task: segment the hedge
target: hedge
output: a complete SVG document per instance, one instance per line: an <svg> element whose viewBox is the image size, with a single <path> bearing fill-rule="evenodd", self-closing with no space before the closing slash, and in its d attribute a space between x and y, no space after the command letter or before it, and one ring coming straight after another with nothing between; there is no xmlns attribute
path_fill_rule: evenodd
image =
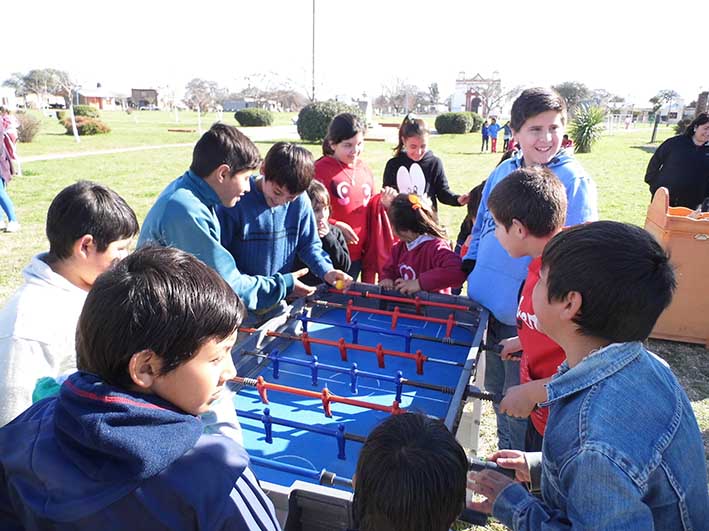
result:
<svg viewBox="0 0 709 531"><path fill-rule="evenodd" d="M273 122L273 115L269 110L256 108L246 108L236 112L234 116L237 122L242 126L270 126Z"/></svg>
<svg viewBox="0 0 709 531"><path fill-rule="evenodd" d="M365 120L359 108L354 107L340 102L332 101L325 102L316 102L306 105L299 113L297 123L298 134L302 140L316 142L323 140L327 133L327 129L330 123L335 116L341 113L348 112L354 114L365 124Z"/></svg>
<svg viewBox="0 0 709 531"><path fill-rule="evenodd" d="M100 120L95 118L91 118L83 116L76 116L75 119L78 132L80 136L86 136L98 134L104 134L111 131L110 127ZM65 118L62 124L66 130L66 134L71 135L73 134L72 126L70 118Z"/></svg>
<svg viewBox="0 0 709 531"><path fill-rule="evenodd" d="M463 134L469 132L473 128L474 122L473 118L469 112L449 112L438 115L435 120L435 128L439 134L446 134L450 133L455 134Z"/></svg>

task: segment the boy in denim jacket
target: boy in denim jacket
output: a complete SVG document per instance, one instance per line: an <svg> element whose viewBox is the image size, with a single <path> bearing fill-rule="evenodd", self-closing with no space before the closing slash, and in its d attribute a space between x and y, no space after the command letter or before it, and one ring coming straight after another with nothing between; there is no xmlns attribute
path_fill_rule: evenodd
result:
<svg viewBox="0 0 709 531"><path fill-rule="evenodd" d="M494 472L471 473L468 486L488 499L471 504L473 508L491 513L512 529L660 529L709 530L709 500L704 450L700 432L687 396L666 363L647 351L643 344L662 311L669 305L676 282L666 254L648 233L637 227L607 220L572 228L554 237L543 251L541 275L532 295L534 306L541 329L564 349L567 358L546 388L550 412L541 455L503 450L490 456L501 466L516 469L518 480L529 481L541 456L541 500L529 494L523 486Z"/></svg>

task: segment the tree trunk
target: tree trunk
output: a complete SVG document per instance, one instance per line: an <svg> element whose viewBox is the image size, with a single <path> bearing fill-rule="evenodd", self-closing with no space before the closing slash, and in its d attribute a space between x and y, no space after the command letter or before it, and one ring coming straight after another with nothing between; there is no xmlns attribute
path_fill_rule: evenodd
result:
<svg viewBox="0 0 709 531"><path fill-rule="evenodd" d="M68 108L71 121L73 134L76 142L80 144L80 139L77 128L76 123L73 107L73 105L70 100L69 106Z"/></svg>

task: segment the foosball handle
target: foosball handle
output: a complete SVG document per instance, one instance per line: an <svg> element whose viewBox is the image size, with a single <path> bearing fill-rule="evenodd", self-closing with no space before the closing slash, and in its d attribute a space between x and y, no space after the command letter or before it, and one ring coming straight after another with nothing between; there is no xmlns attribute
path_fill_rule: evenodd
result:
<svg viewBox="0 0 709 531"><path fill-rule="evenodd" d="M468 459L469 461L469 470L474 471L491 470L502 474L512 479L515 479L515 470L501 467L495 462L470 456Z"/></svg>

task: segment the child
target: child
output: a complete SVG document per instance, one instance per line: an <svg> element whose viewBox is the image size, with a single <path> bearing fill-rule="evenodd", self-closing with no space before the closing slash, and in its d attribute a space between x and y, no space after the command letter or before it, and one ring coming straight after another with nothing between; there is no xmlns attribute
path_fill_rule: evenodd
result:
<svg viewBox="0 0 709 531"><path fill-rule="evenodd" d="M97 276L127 254L129 245L138 231L138 223L134 212L118 194L103 185L86 181L80 181L63 189L53 200L47 212L46 233L49 244L49 252L34 256L23 272L25 282L8 301L0 313L0 426L5 425L32 404L32 394L37 381L44 377L55 378L76 367L75 336L76 324L87 294Z"/></svg>
<svg viewBox="0 0 709 531"><path fill-rule="evenodd" d="M498 343L503 339L517 335L516 316L518 293L526 277L530 257L511 258L495 237L495 224L487 205L487 199L493 188L511 172L522 167L540 165L548 167L562 182L566 190L568 208L565 225L572 225L597 219L597 201L595 184L581 166L568 151L560 149L566 120L566 105L562 97L552 90L544 88L532 88L524 91L512 104L510 125L520 149L495 168L487 179L473 229L469 251L464 260L464 268L471 270L467 283L469 296L490 310L486 343L490 345ZM485 389L493 393L504 393L509 387L519 384L519 361L503 361L497 352L486 351ZM500 414L496 403L499 448L524 449L527 421Z"/></svg>
<svg viewBox="0 0 709 531"><path fill-rule="evenodd" d="M461 257L451 250L444 229L439 226L434 212L425 206L419 196L412 194L399 194L393 201L389 209L389 215L394 233L400 240L393 248L389 259L384 266L380 286L389 289L395 288L405 294L411 294L423 290L450 294L450 289L460 287L465 280L465 275L461 269Z"/></svg>
<svg viewBox="0 0 709 531"><path fill-rule="evenodd" d="M467 204L468 194L459 195L451 192L443 167L442 161L427 149L429 133L424 120L406 115L399 129L399 144L394 150L395 156L388 161L385 167L383 179L383 188L389 187L395 189L399 193L415 194L426 198L431 202L433 210L437 213L437 200L444 204L452 206L461 206Z"/></svg>
<svg viewBox="0 0 709 531"><path fill-rule="evenodd" d="M221 228L221 243L230 252L242 273L249 275L265 275L286 274L293 271L296 258L300 258L317 277L332 285L339 280L344 282L351 280L347 274L334 268L328 256L322 249L315 218L309 199L303 193L309 186L314 174L313 156L307 149L285 142L278 142L271 147L263 161L261 177L250 176L250 189L236 205L230 208L219 206L217 212Z"/></svg>
<svg viewBox="0 0 709 531"><path fill-rule="evenodd" d="M15 142L9 124L0 118L0 211L4 212L8 222L5 222L0 212L0 230L7 232L17 232L20 227L15 211L13 203L7 191L7 187L12 178L15 173L16 163Z"/></svg>
<svg viewBox="0 0 709 531"><path fill-rule="evenodd" d="M325 186L330 195L332 208L330 222L342 231L347 241L351 260L349 274L355 281L361 272L363 250L367 244L368 230L367 206L374 193L374 183L371 170L360 158L364 145L364 137L365 127L354 114L342 113L333 118L328 127L328 131L322 146L323 156L315 162L315 178Z"/></svg>
<svg viewBox="0 0 709 531"><path fill-rule="evenodd" d="M482 141L481 148L481 153L487 151L488 147L489 135L489 128L488 121L486 120L482 123L481 130Z"/></svg>
<svg viewBox="0 0 709 531"><path fill-rule="evenodd" d="M565 149L573 147L573 140L571 140L568 134L564 134L561 146L564 150Z"/></svg>
<svg viewBox="0 0 709 531"><path fill-rule="evenodd" d="M488 126L488 131L490 138L491 153L496 153L497 137L501 128L499 124L498 125L495 118L491 118L489 128Z"/></svg>
<svg viewBox="0 0 709 531"><path fill-rule="evenodd" d="M510 146L510 141L512 138L512 131L509 120L503 125L503 151L506 152L512 149L512 146Z"/></svg>
<svg viewBox="0 0 709 531"><path fill-rule="evenodd" d="M400 415L390 416L370 432L360 452L354 479L353 518L359 531L447 531L464 508L465 500L465 480L468 460L465 452L455 438L441 422L416 413L407 413Z"/></svg>
<svg viewBox="0 0 709 531"><path fill-rule="evenodd" d="M138 242L139 247L150 242L165 246L173 246L193 254L220 274L251 310L271 308L288 295L302 296L310 293L310 288L297 280L308 272L304 270L284 274L277 273L272 276L252 276L241 273L233 257L220 243L221 231L215 208L219 205L233 207L250 187L250 176L260 165L261 159L257 148L245 135L232 126L216 123L198 141L193 151L193 159L189 170L166 187L146 216Z"/></svg>
<svg viewBox="0 0 709 531"><path fill-rule="evenodd" d="M471 475L470 487L488 499L471 505L492 514L508 527L521 530L552 529L707 529L709 518L706 465L700 431L687 396L664 361L649 353L643 345L661 312L669 305L676 282L667 256L650 234L637 227L608 220L571 228L553 238L542 253L540 278L533 292L533 302L540 329L563 348L567 359L547 387L550 413L543 447L541 474L542 499L534 498L524 487L495 472L485 471ZM531 478L527 464L540 455L505 450L490 457L503 467L516 469L518 480Z"/></svg>
<svg viewBox="0 0 709 531"><path fill-rule="evenodd" d="M518 359L510 356L521 349L523 353L520 362L520 385L509 387L499 407L500 413L519 418L529 418L526 432L525 451L541 451L543 438L549 410L545 407L535 409L536 405L547 400L545 385L566 357L560 346L540 331L532 300L532 292L539 279L542 252L547 242L560 231L566 218L567 200L563 184L549 169L542 166L535 166L514 171L493 189L488 198L488 207L494 220L497 239L512 258L528 256L533 258L521 292L517 314L517 324L518 336L500 341L503 346L500 356L503 360Z"/></svg>
<svg viewBox="0 0 709 531"><path fill-rule="evenodd" d="M203 433L203 424L197 416L207 411L236 373L231 356L237 329L245 312L243 304L215 271L179 249L150 246L140 249L98 278L88 297L78 322L76 343L78 372L71 375L61 388L59 396L40 401L0 431L0 526L4 529L70 528L75 530L116 529L185 529L280 530L271 504L248 467L248 456L243 447L227 436Z"/></svg>
<svg viewBox="0 0 709 531"><path fill-rule="evenodd" d="M330 197L324 185L316 180L312 180L308 188L307 193L314 212L318 236L320 238L323 251L328 255L335 269L342 271L349 271L351 264L347 243L341 230L337 226L329 224L330 212ZM321 280L310 273L300 280L309 285L318 285ZM296 256L294 268L299 269L306 265Z"/></svg>

